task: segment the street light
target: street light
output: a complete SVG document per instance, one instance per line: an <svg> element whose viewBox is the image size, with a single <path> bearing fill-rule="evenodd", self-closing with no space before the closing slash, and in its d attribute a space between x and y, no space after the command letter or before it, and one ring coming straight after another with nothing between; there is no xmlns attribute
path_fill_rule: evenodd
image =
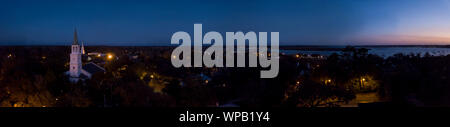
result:
<svg viewBox="0 0 450 127"><path fill-rule="evenodd" d="M108 54L107 58L110 59L112 59L114 57L110 54Z"/></svg>
<svg viewBox="0 0 450 127"><path fill-rule="evenodd" d="M360 88L361 90L363 86L364 88L364 82L367 80L365 78L361 78L360 83Z"/></svg>
<svg viewBox="0 0 450 127"><path fill-rule="evenodd" d="M332 81L333 80L329 79L324 81L325 85L326 85L332 82Z"/></svg>

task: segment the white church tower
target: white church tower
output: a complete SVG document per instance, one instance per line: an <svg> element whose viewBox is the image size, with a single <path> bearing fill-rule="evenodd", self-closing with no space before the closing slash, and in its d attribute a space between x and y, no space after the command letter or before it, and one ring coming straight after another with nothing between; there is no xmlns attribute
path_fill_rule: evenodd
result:
<svg viewBox="0 0 450 127"><path fill-rule="evenodd" d="M69 73L71 82L72 81L77 82L80 76L82 69L82 56L81 58L82 53L80 45L78 43L77 31L75 28L74 35L74 39L71 47L70 62L70 66Z"/></svg>

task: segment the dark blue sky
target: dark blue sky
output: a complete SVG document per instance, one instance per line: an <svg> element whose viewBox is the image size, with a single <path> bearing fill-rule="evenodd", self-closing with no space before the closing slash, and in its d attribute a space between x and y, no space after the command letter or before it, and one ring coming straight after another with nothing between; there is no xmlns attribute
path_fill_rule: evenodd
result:
<svg viewBox="0 0 450 127"><path fill-rule="evenodd" d="M300 0L294 1L272 0L213 1L209 0L195 1L172 0L150 1L143 1L125 0L121 1L107 0L28 0L10 0L0 2L0 44L5 45L44 45L49 44L68 45L72 39L74 26L78 28L80 40L86 41L87 45L164 45L168 44L173 33L179 31L193 32L193 23L203 23L203 32L214 31L221 32L224 37L224 32L240 31L271 32L280 32L280 43L286 45L336 45L359 44L450 44L450 0L444 0Z"/></svg>

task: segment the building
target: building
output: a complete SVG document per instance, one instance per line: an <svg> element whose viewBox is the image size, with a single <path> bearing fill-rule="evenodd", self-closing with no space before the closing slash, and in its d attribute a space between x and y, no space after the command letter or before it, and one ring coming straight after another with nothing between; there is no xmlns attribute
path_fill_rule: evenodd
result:
<svg viewBox="0 0 450 127"><path fill-rule="evenodd" d="M91 62L83 65L82 60L82 55L86 54L85 53L84 50L84 46L82 43L81 48L78 42L77 30L75 28L74 34L74 38L73 42L71 46L70 61L70 68L68 72L65 73L69 75L69 77L70 81L75 83L79 81L79 80L83 80L91 78L93 74L103 72L105 72L105 69L96 64Z"/></svg>

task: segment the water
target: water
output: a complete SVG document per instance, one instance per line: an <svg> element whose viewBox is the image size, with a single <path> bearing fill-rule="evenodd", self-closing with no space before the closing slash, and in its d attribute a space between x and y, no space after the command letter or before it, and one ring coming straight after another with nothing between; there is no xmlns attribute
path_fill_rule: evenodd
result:
<svg viewBox="0 0 450 127"><path fill-rule="evenodd" d="M402 54L406 55L413 54L419 54L423 56L427 53L428 53L433 56L445 56L450 54L450 48L429 47L357 47L360 48L365 48L369 49L368 53L371 54L377 55L386 58L392 56L396 54ZM287 54L285 55L300 54L316 54L321 55L328 56L334 53L338 53L338 54L342 53L341 51L337 51L319 50L316 51L312 50L308 51L302 50L280 50L280 52Z"/></svg>
<svg viewBox="0 0 450 127"><path fill-rule="evenodd" d="M399 53L407 55L408 54L419 54L422 56L428 53L433 56L445 56L450 54L450 48L438 48L420 47L379 47L375 48L371 48L371 50L369 50L369 54L373 54L378 55L382 57L387 57L392 56Z"/></svg>

